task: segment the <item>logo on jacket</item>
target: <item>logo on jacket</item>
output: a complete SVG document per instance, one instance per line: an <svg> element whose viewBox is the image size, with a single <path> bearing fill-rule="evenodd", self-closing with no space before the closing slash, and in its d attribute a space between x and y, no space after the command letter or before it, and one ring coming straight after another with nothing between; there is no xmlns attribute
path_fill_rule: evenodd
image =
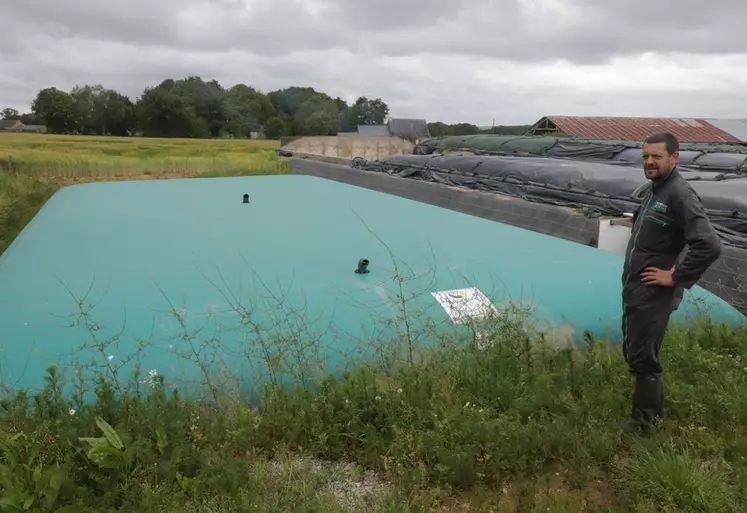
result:
<svg viewBox="0 0 747 513"><path fill-rule="evenodd" d="M667 212L667 208L668 208L666 204L662 202L657 200L653 207L654 210L658 212L665 213Z"/></svg>

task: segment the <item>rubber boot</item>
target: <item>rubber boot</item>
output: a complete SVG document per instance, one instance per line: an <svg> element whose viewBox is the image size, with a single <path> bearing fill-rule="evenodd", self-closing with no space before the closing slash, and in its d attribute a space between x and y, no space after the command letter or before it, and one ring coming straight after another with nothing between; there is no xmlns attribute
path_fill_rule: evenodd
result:
<svg viewBox="0 0 747 513"><path fill-rule="evenodd" d="M664 413L663 408L664 394L663 383L660 375L653 374L649 375L636 376L635 387L631 415L630 419L623 421L619 426L622 431L629 433L646 433L655 425L663 420Z"/></svg>

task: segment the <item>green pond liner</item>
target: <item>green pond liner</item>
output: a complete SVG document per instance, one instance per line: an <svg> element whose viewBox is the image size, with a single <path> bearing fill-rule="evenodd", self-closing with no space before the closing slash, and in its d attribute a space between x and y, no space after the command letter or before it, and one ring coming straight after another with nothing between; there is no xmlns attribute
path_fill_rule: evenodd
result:
<svg viewBox="0 0 747 513"><path fill-rule="evenodd" d="M444 341L442 334L454 333L453 343L470 339L464 311L491 311L500 317L511 304L531 309L530 325L562 344L582 343L586 332L616 341L620 330L622 257L569 241L397 196L312 176L289 175L83 184L64 188L54 195L0 258L0 332L2 336L0 366L5 392L43 387L45 369L54 364L69 377L117 376L122 385L139 366L145 385L157 373L188 396L209 394L212 388L234 386L248 393L274 380L286 385L329 373L339 373L375 358L379 346L403 333L418 334L418 343L435 348ZM723 300L697 286L688 292L674 319L682 322L706 309L714 320L738 324L746 318ZM355 272L366 259L368 272Z"/></svg>

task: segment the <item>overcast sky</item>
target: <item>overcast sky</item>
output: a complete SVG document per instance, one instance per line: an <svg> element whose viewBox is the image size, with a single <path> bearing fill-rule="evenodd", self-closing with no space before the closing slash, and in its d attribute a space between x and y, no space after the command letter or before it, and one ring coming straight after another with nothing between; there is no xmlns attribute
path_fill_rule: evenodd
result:
<svg viewBox="0 0 747 513"><path fill-rule="evenodd" d="M136 99L145 86L158 84L162 79L196 75L218 79L225 87L242 82L266 91L289 86L309 86L352 102L360 94L385 99L394 117L421 117L430 121L469 122L481 125L531 123L544 115L747 117L747 38L742 36L747 3L742 0L423 0L220 0L0 0L0 106L27 110L39 88L54 86L67 90L77 84L102 84Z"/></svg>

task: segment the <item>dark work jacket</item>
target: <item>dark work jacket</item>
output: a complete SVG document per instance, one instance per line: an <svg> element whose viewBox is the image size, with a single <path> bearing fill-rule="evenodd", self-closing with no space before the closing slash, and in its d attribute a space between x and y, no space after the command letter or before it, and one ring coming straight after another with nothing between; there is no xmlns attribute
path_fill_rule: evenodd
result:
<svg viewBox="0 0 747 513"><path fill-rule="evenodd" d="M628 306L639 306L660 300L668 301L681 299L683 290L692 287L711 264L719 258L722 247L721 241L705 213L700 199L696 192L675 167L662 182L653 182L633 219L632 232L627 248L622 276L623 288L623 301ZM683 260L677 264L673 275L675 287L650 286L643 283L640 274L649 266L667 270L674 266L686 245L688 250Z"/></svg>

